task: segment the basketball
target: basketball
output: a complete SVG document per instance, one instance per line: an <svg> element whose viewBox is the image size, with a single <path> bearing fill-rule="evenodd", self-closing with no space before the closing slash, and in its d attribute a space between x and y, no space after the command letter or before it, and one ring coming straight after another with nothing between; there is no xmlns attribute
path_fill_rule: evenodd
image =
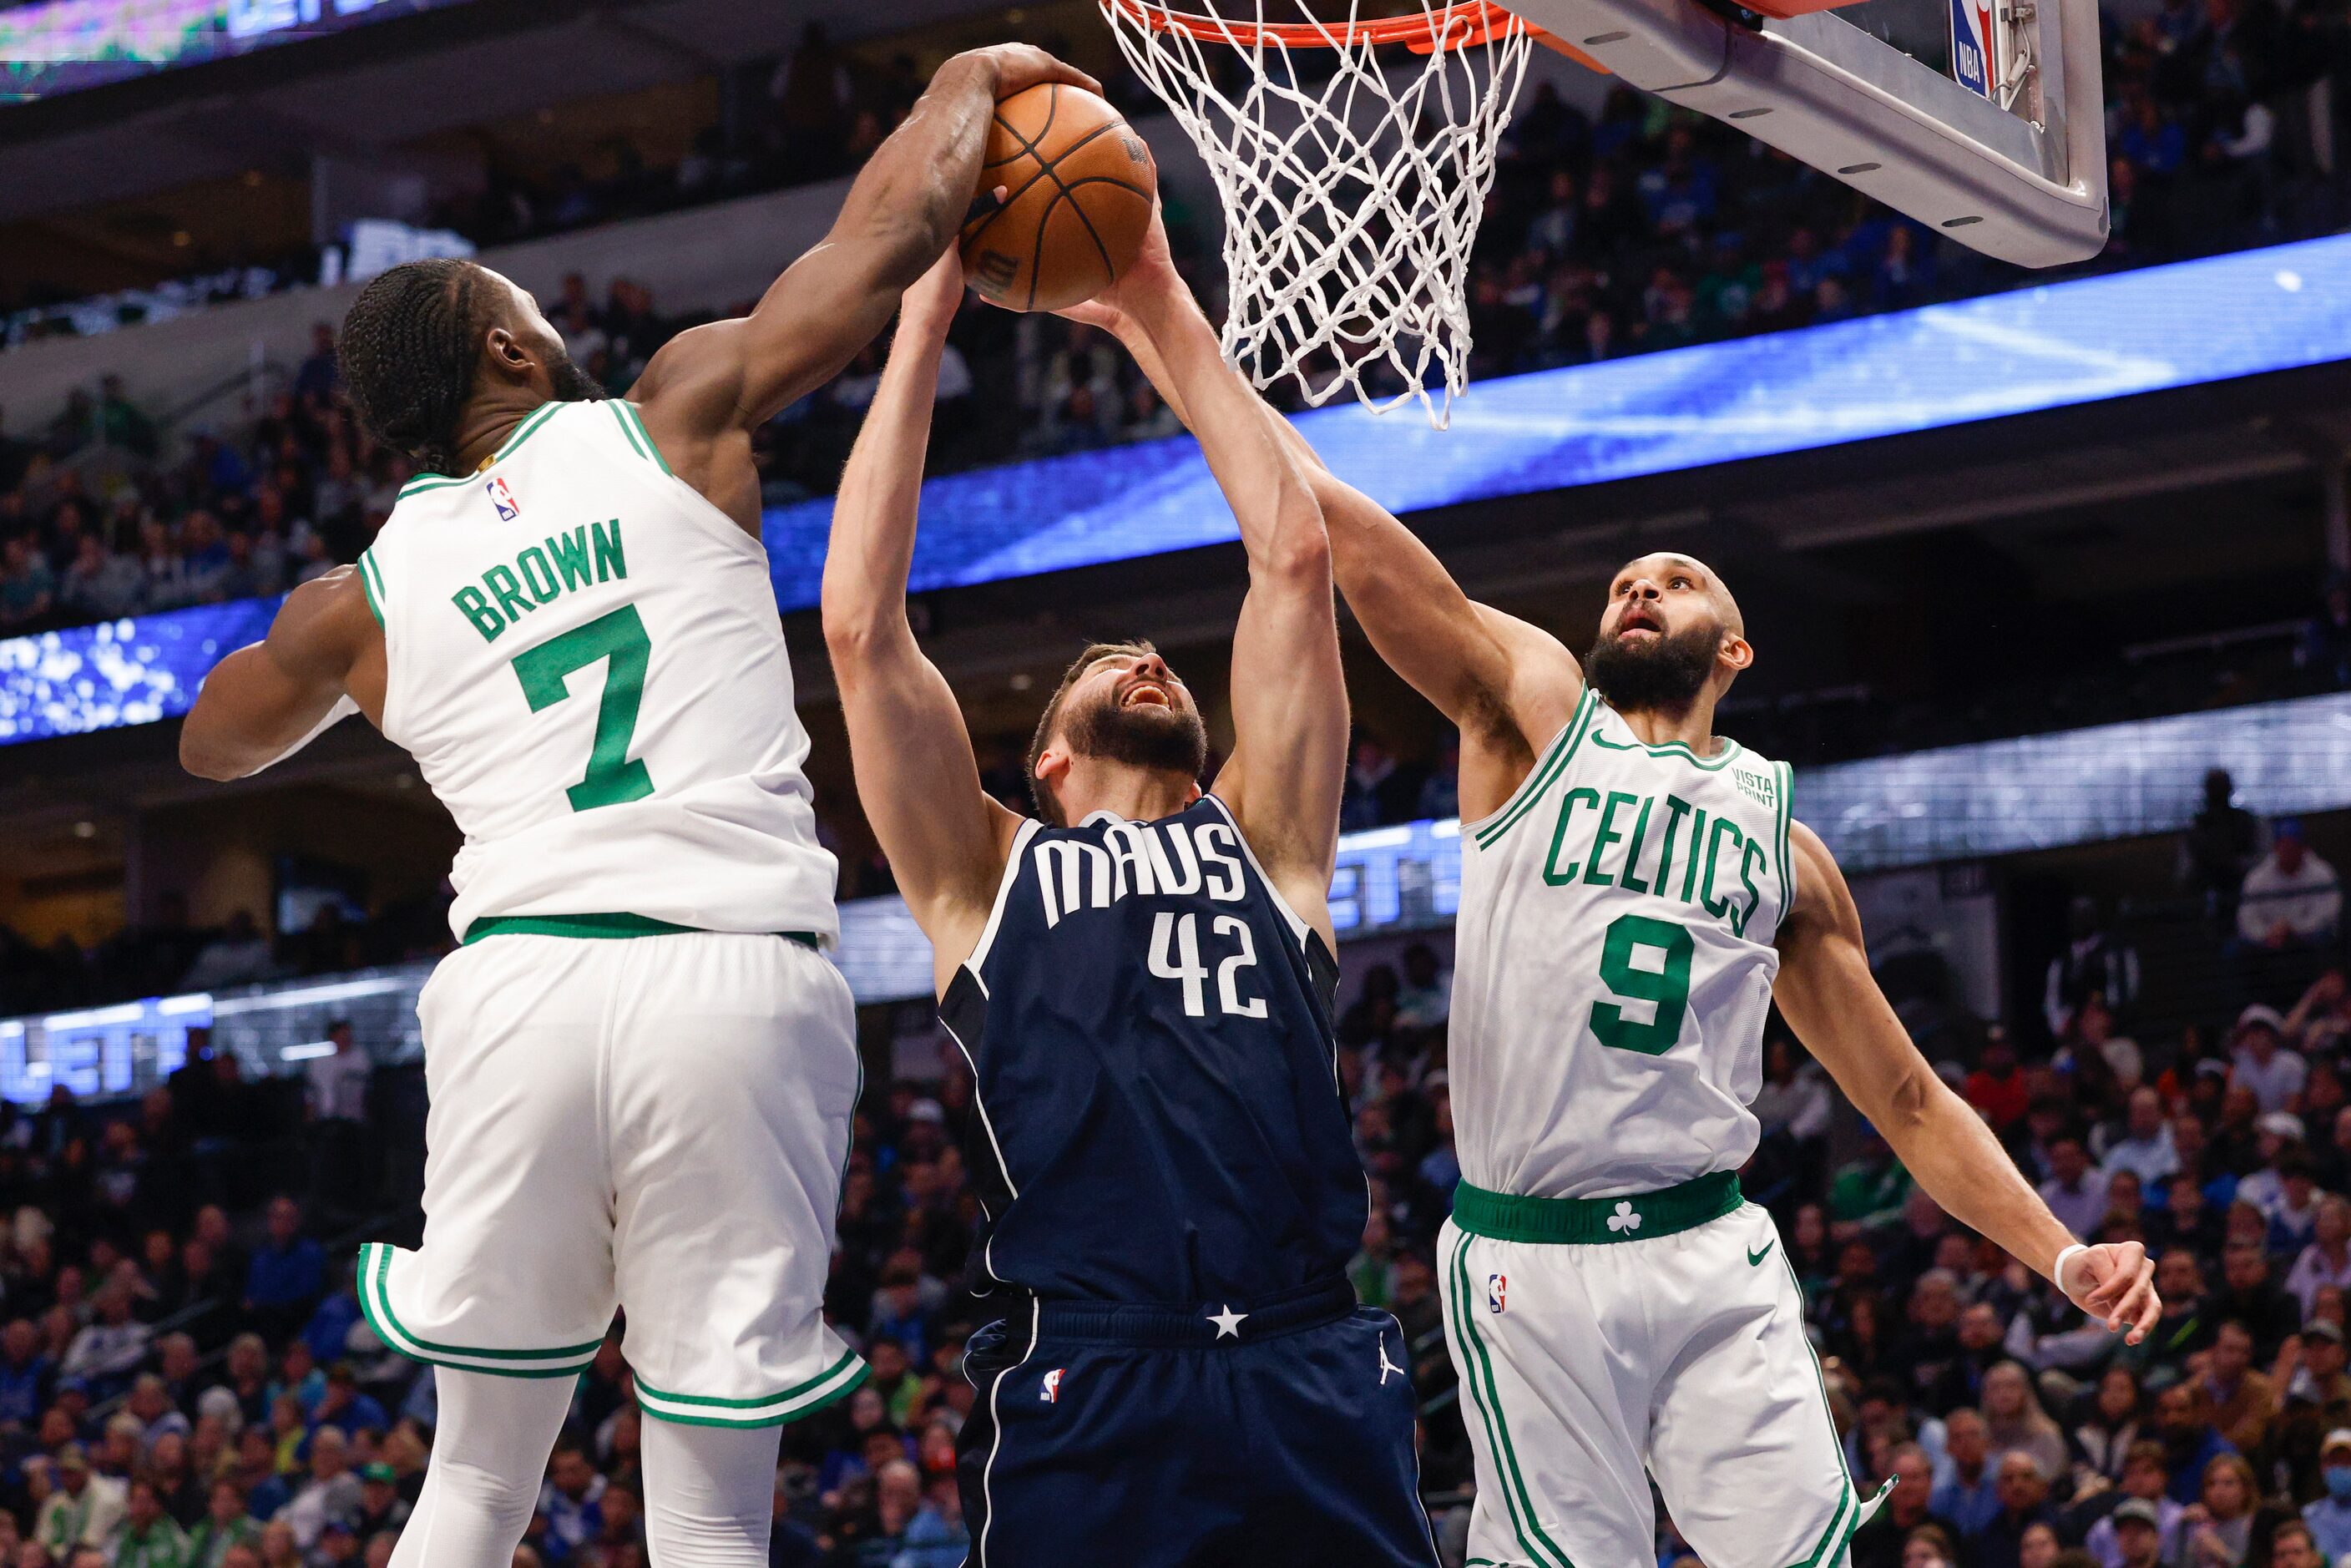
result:
<svg viewBox="0 0 2351 1568"><path fill-rule="evenodd" d="M1005 188L1004 204L977 214L963 231L961 251L968 280L989 302L1019 311L1055 310L1092 298L1121 277L1138 255L1149 225L1156 189L1155 167L1148 147L1107 101L1079 88L1050 83L1027 89L997 103L979 183L983 192Z"/></svg>

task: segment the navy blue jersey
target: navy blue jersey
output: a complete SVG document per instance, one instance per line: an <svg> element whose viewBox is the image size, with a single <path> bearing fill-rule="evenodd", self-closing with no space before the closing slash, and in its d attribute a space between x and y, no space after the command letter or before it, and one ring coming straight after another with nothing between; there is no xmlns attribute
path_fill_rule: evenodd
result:
<svg viewBox="0 0 2351 1568"><path fill-rule="evenodd" d="M1337 1080L1331 1005L1337 968L1326 946L1270 885L1221 800L1209 796L1155 823L1129 823L1102 812L1068 830L1028 824L1016 841L988 927L948 988L940 1011L975 1071L978 1105L967 1155L990 1222L973 1265L976 1284L1008 1283L1047 1298L1186 1305L1224 1298L1255 1301L1338 1276L1360 1243L1368 1196Z"/></svg>

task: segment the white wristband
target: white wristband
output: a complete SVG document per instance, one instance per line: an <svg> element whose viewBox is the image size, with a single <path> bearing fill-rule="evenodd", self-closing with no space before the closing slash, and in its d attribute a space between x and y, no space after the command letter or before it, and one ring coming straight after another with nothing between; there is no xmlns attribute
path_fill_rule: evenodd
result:
<svg viewBox="0 0 2351 1568"><path fill-rule="evenodd" d="M2066 1264L2078 1254L2085 1254L2090 1249L2086 1244L2075 1242L2062 1249L2053 1262L2051 1277L2061 1291L2071 1299L2063 1279Z"/></svg>

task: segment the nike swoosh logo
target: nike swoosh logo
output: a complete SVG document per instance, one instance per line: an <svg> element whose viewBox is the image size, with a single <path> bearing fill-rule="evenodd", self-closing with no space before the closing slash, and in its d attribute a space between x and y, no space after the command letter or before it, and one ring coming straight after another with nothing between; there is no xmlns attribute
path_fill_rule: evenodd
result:
<svg viewBox="0 0 2351 1568"><path fill-rule="evenodd" d="M1765 1257L1769 1255L1775 1244L1775 1240L1767 1242L1763 1249L1748 1252L1748 1261L1751 1267L1759 1266Z"/></svg>

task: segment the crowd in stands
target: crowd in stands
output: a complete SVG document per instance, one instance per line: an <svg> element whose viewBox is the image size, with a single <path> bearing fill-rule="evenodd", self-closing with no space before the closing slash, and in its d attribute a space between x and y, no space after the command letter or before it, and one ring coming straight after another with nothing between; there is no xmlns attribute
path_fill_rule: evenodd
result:
<svg viewBox="0 0 2351 1568"><path fill-rule="evenodd" d="M368 915L352 912L340 900L326 901L299 928L267 934L255 915L239 909L216 927L192 923L181 895L167 893L155 922L126 926L89 949L67 935L39 945L0 925L0 1019L45 1010L245 986L298 977L337 973L437 956L451 947L445 883L430 895L391 904Z"/></svg>
<svg viewBox="0 0 2351 1568"><path fill-rule="evenodd" d="M2020 278L1726 126L1617 88L1593 118L1539 82L1509 131L1470 279L1477 375L1489 376L1798 326L2011 286ZM162 430L111 381L76 397L37 429L10 430L0 409L0 634L279 590L356 555L386 513L405 470L359 435L336 396L331 339L320 343L266 404L212 430ZM2105 28L2115 238L2095 267L2122 267L2326 232L2345 223L2334 105L2349 34L2340 10L2308 0L2168 0L2156 16ZM852 170L905 111L923 84L910 57L871 67L814 29L773 71L770 115L730 146L714 128L675 168L653 169L623 146L609 176L592 181L569 169L543 187L496 177L481 199L439 215L486 245ZM1013 317L974 305L958 322L943 374L937 469L1174 434L1179 426L1134 367L1100 335L1053 319ZM829 492L880 372L878 347L762 433L761 466L775 501ZM705 315L665 313L641 285L616 278L599 300L575 277L549 309L575 356L608 391L624 391L660 343ZM1196 287L1216 298L1207 223L1173 200L1170 224ZM1147 90L1124 75L1111 85L1131 114L1153 109Z"/></svg>
<svg viewBox="0 0 2351 1568"><path fill-rule="evenodd" d="M1749 1196L1772 1209L1801 1281L1855 1487L1891 1495L1851 1543L1859 1568L2314 1568L2351 1554L2351 1378L2344 1340L2351 1265L2351 1006L2340 940L2340 888L2294 825L2243 819L2217 781L2213 804L2179 847L2228 952L2185 1015L2147 1009L2134 935L2085 902L2039 995L2011 1019L1930 1040L1938 1069L1983 1115L2062 1218L2085 1238L2143 1240L2158 1257L2166 1312L2146 1344L2124 1346L1928 1200L1785 1033L1768 1038ZM302 1080L245 1081L232 1054L205 1055L133 1106L0 1108L0 1563L22 1568L303 1568L385 1562L431 1449L434 1383L376 1340L348 1285L352 1244L414 1226L413 1068L376 1069L346 1027ZM952 1472L954 1438L975 1395L959 1370L965 1345L997 1312L961 1282L980 1216L963 1152L977 1114L959 1052L902 1040L862 1099L826 1308L874 1369L862 1388L785 1431L773 1562L799 1568L954 1568L967 1547ZM1473 1477L1443 1335L1431 1247L1458 1177L1447 1088L1449 973L1435 942L1409 944L1384 963L1349 954L1340 1071L1371 1193L1353 1285L1404 1324L1425 1420L1423 1482L1447 1564L1460 1564ZM641 1413L616 1339L582 1378L519 1563L642 1568ZM1660 1568L1692 1563L1667 1522ZM2239 962L2297 943L2296 965Z"/></svg>

